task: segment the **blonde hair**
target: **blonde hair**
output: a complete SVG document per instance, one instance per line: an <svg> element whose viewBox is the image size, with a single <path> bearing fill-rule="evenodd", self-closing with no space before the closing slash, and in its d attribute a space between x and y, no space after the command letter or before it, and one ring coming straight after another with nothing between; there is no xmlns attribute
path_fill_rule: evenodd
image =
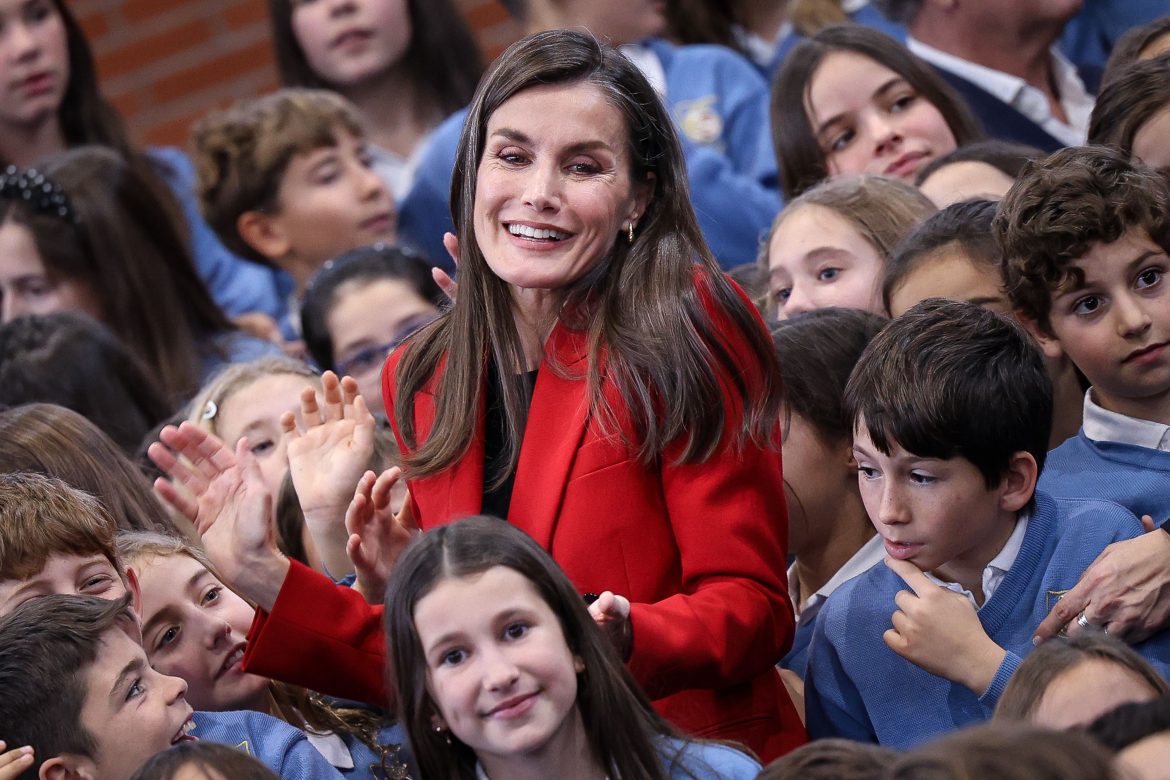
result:
<svg viewBox="0 0 1170 780"><path fill-rule="evenodd" d="M209 112L194 127L192 133L198 192L204 216L224 244L235 253L266 265L270 262L241 238L236 227L239 217L249 211L278 212L277 198L281 182L290 162L295 156L336 145L339 129L364 138L361 118L356 108L333 91L298 88L286 88L264 96L239 101L226 109Z"/></svg>
<svg viewBox="0 0 1170 780"><path fill-rule="evenodd" d="M875 175L837 176L822 182L788 203L776 218L761 248L758 261L764 269L768 268L769 247L776 232L785 220L805 206L814 205L829 209L850 223L866 241L876 249L883 262L889 259L897 245L938 208L915 187L898 180Z"/></svg>
<svg viewBox="0 0 1170 780"><path fill-rule="evenodd" d="M199 391L188 406L185 415L187 419L209 433L219 436L218 423L219 411L228 399L261 378L274 375L305 376L306 382L320 388L321 378L311 367L301 361L288 357L266 357L250 362L229 365ZM230 448L235 442L226 442Z"/></svg>

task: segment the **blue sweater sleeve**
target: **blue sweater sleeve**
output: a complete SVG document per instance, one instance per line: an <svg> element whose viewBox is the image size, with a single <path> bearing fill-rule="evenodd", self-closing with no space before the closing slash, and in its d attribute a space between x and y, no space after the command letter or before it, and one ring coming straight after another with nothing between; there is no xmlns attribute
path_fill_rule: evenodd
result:
<svg viewBox="0 0 1170 780"><path fill-rule="evenodd" d="M834 601L830 600L818 616L810 648L805 686L806 726L811 738L840 737L868 743L878 743L877 735L868 715L861 693L847 673L830 636L842 636L835 621Z"/></svg>
<svg viewBox="0 0 1170 780"><path fill-rule="evenodd" d="M228 711L224 712L195 712L193 716L196 726L193 735L200 739L228 745L250 754L275 772L284 780L342 780L343 776L308 740L304 732L283 721L263 713L248 711Z"/></svg>

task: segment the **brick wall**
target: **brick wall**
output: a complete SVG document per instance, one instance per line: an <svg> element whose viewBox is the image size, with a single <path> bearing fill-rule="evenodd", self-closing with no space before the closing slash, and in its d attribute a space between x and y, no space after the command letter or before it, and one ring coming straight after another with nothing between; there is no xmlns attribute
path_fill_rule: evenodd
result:
<svg viewBox="0 0 1170 780"><path fill-rule="evenodd" d="M88 34L96 57L102 89L125 116L137 142L145 144L184 144L190 124L209 108L274 88L277 84L269 40L266 0L67 0ZM456 0L478 37L487 58L493 57L519 36L515 25L495 0Z"/></svg>

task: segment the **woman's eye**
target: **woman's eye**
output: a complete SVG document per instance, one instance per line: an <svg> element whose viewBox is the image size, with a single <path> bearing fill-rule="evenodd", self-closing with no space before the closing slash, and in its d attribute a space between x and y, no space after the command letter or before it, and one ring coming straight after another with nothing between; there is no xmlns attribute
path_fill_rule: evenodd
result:
<svg viewBox="0 0 1170 780"><path fill-rule="evenodd" d="M525 155L518 150L514 149L505 149L496 153L496 158L510 165L518 165L524 163L526 159Z"/></svg>
<svg viewBox="0 0 1170 780"><path fill-rule="evenodd" d="M837 278L841 269L837 268L826 268L819 271L817 275L817 280L821 282L831 282Z"/></svg>
<svg viewBox="0 0 1170 780"><path fill-rule="evenodd" d="M530 627L527 623L521 622L515 622L517 623L512 623L505 627L504 632L504 636L510 639L517 639L521 638L527 634Z"/></svg>
<svg viewBox="0 0 1170 780"><path fill-rule="evenodd" d="M1101 301L1099 297L1091 295L1085 296L1077 300L1073 305L1072 310L1074 314L1081 315L1088 315L1097 312L1101 306Z"/></svg>
<svg viewBox="0 0 1170 780"><path fill-rule="evenodd" d="M1160 282L1164 273L1162 269L1158 268L1149 268L1143 270L1137 277L1135 285L1136 289L1145 289L1154 286Z"/></svg>
<svg viewBox="0 0 1170 780"><path fill-rule="evenodd" d="M599 168L596 164L584 162L577 162L579 163L574 163L569 166L570 171L575 174L588 175L599 172Z"/></svg>

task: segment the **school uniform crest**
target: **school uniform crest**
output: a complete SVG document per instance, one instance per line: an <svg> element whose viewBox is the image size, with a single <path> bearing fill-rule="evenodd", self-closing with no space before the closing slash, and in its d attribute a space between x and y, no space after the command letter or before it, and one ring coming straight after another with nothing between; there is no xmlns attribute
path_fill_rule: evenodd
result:
<svg viewBox="0 0 1170 780"><path fill-rule="evenodd" d="M675 107L676 118L680 128L687 138L696 143L707 145L715 144L721 137L723 129L723 121L715 106L717 98L714 94L699 99L679 102Z"/></svg>

